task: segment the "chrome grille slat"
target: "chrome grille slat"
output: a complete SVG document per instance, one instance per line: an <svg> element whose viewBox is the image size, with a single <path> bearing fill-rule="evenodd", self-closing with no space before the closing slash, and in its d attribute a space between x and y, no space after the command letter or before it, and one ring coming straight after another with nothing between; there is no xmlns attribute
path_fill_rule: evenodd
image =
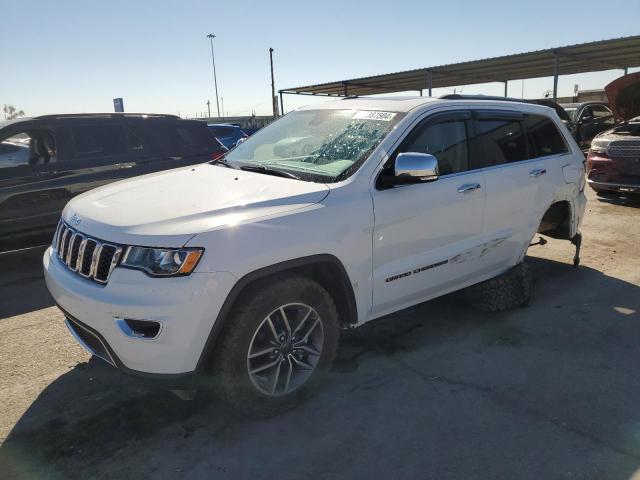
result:
<svg viewBox="0 0 640 480"><path fill-rule="evenodd" d="M61 242L59 253L60 258L65 264L66 251L69 234L71 233L71 231L68 227L64 232Z"/></svg>
<svg viewBox="0 0 640 480"><path fill-rule="evenodd" d="M52 244L53 250L58 259L72 271L99 284L105 285L114 269L118 265L124 250L122 246L104 242L94 238L87 236L71 227L61 220L56 230Z"/></svg>
<svg viewBox="0 0 640 480"><path fill-rule="evenodd" d="M56 241L56 252L59 252L60 250L61 245L62 237L66 228L61 222L57 236Z"/></svg>
<svg viewBox="0 0 640 480"><path fill-rule="evenodd" d="M81 273L84 253L88 239L85 236L82 241L79 248L78 255L76 261L76 266L75 270Z"/></svg>
<svg viewBox="0 0 640 480"><path fill-rule="evenodd" d="M60 232L62 228L62 221L59 221L58 225L57 225L52 244L53 249L57 252L58 250L60 236Z"/></svg>
<svg viewBox="0 0 640 480"><path fill-rule="evenodd" d="M94 250L92 260L90 271L90 276L91 278L95 278L95 274L96 274L98 262L104 245L102 244L98 244Z"/></svg>
<svg viewBox="0 0 640 480"><path fill-rule="evenodd" d="M66 252L64 262L67 266L71 268L71 261L73 249L73 246L77 237L78 233L77 232L73 232L70 238L67 243Z"/></svg>

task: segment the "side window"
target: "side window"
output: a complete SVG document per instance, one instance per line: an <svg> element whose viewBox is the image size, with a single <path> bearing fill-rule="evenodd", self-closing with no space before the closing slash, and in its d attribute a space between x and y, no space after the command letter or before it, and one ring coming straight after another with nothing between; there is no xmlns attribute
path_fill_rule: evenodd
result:
<svg viewBox="0 0 640 480"><path fill-rule="evenodd" d="M603 105L595 105L592 107L595 118L599 118L606 117L614 115L613 114L608 108Z"/></svg>
<svg viewBox="0 0 640 480"><path fill-rule="evenodd" d="M57 162L58 158L55 138L52 131L38 129L23 133L19 133L5 139L0 142L0 168L8 168L29 165L43 165Z"/></svg>
<svg viewBox="0 0 640 480"><path fill-rule="evenodd" d="M5 168L17 167L30 164L30 154L29 137L25 134L17 134L0 142L0 169Z"/></svg>
<svg viewBox="0 0 640 480"><path fill-rule="evenodd" d="M206 127L201 127L197 125L189 125L187 126L180 126L177 128L177 132L184 144L194 147L204 147L209 146L213 143Z"/></svg>
<svg viewBox="0 0 640 480"><path fill-rule="evenodd" d="M143 133L140 129L135 126L128 126L126 129L126 135L127 147L128 151L138 153L145 151L145 147L143 139Z"/></svg>
<svg viewBox="0 0 640 480"><path fill-rule="evenodd" d="M525 160L528 158L526 140L520 121L516 119L475 119L474 124L474 137L472 143L472 168L480 168Z"/></svg>
<svg viewBox="0 0 640 480"><path fill-rule="evenodd" d="M568 149L563 137L552 120L547 117L540 115L525 115L525 123L528 134L531 156L533 158L541 157L558 154L567 153Z"/></svg>
<svg viewBox="0 0 640 480"><path fill-rule="evenodd" d="M101 125L97 126L76 126L72 127L72 132L75 144L77 157L98 157L111 155L122 154L126 152L126 146L124 130L121 126L115 125Z"/></svg>
<svg viewBox="0 0 640 480"><path fill-rule="evenodd" d="M427 124L415 133L401 149L402 152L414 152L430 154L437 157L440 175L443 175L465 171L469 169L468 154L468 147L466 127L466 121L461 119L445 120L435 123Z"/></svg>

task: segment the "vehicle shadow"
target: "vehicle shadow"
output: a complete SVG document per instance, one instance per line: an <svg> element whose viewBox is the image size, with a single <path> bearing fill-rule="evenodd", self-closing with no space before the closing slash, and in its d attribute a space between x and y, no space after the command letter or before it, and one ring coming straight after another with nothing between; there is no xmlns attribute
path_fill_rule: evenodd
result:
<svg viewBox="0 0 640 480"><path fill-rule="evenodd" d="M233 441L235 445L247 442L247 450L257 442L272 443L273 425L247 419L207 394L199 394L194 401L183 402L154 381L128 377L97 359L77 366L53 381L35 400L13 428L0 450L0 471L3 478L79 477L110 476L93 471L100 463L128 449L133 456L156 437L170 430L173 438L179 438L181 452L202 449L202 442L218 453L228 447L228 430L234 430ZM621 324L615 332L608 323L621 317L620 307L634 313L640 311L640 288L588 267L571 268L569 264L529 257L528 261L534 275L534 296L530 306L509 312L479 313L464 305L459 294L452 294L379 319L343 335L324 401L331 395L331 411L345 411L348 400L334 391L357 393L355 388L368 369L374 370L376 362L389 358L399 359L413 352L444 345L451 355L468 348L451 339L475 334L482 339L479 353L494 348L517 349L523 342L547 342L535 345L537 350L565 350L570 354L572 343L591 338L608 343L601 348L618 348L626 335L635 339L640 331L636 322ZM594 409L592 429L605 429L610 443L623 443L640 457L640 439L618 438L611 432L608 417L595 414L599 404L591 406L560 393L554 398L554 385L547 385L545 393L552 408L571 408L574 400L581 408ZM539 318L543 329L553 325L567 332L581 331L580 339L545 332L538 340L531 340L519 323ZM366 391L368 401L358 406L362 411L343 427L351 430L366 429L369 408L375 416L378 391ZM326 422L327 407L320 409L312 399L295 411L309 424L320 425ZM580 314L587 298L600 298L597 308L598 324L587 323ZM393 393L400 402L422 404L433 400L412 390L409 396ZM640 383L626 382L626 391L610 392L617 397L637 398L640 393ZM175 443L154 442L155 456L172 455ZM454 451L465 441L463 437L448 437L439 448ZM304 444L304 431L287 428L288 442ZM620 366L610 362L611 372L628 369L627 357L622 357ZM278 473L265 459L262 472L266 478ZM495 459L483 459L500 465L504 450L496 448ZM630 424L640 424L640 412L625 419ZM469 403L468 410L475 410L477 405ZM283 415L281 422L288 422L289 417ZM455 423L455 417L442 421ZM251 458L253 453L245 451L246 457ZM565 389L566 381L558 378Z"/></svg>
<svg viewBox="0 0 640 480"><path fill-rule="evenodd" d="M636 194L635 195L631 194L602 193L601 193L596 196L598 201L604 203L612 205L619 206L635 208L640 208L640 195Z"/></svg>
<svg viewBox="0 0 640 480"><path fill-rule="evenodd" d="M42 259L46 246L32 248L4 253L0 253L0 291L2 291L2 302L0 302L0 320L10 317L53 306L54 302L49 293L44 282L42 266Z"/></svg>

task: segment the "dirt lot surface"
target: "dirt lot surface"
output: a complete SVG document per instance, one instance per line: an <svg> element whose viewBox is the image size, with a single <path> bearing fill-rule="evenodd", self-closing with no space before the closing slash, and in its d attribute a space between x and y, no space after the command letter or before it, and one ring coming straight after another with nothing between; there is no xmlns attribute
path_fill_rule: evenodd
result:
<svg viewBox="0 0 640 480"><path fill-rule="evenodd" d="M125 376L100 361L91 360L66 331L60 311L53 305L42 280L40 262L43 248L0 256L0 478L230 478L373 478L630 479L640 471L640 201L598 199L590 192L581 267L571 268L573 249L568 242L552 240L544 247L531 247L528 260L534 272L534 296L530 306L501 314L482 314L466 308L454 294L376 321L342 337L339 356L326 389L297 409L275 419L255 420L242 417L226 406L201 394L192 402L182 402L156 383Z"/></svg>

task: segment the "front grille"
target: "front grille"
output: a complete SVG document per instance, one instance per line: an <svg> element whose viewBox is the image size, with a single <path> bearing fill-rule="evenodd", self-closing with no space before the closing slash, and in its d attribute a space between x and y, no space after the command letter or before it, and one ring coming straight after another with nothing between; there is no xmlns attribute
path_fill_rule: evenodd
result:
<svg viewBox="0 0 640 480"><path fill-rule="evenodd" d="M89 237L74 229L61 220L58 225L52 245L54 253L70 270L86 278L101 284L106 284L112 271L118 265L124 249L120 246L104 242L95 238Z"/></svg>
<svg viewBox="0 0 640 480"><path fill-rule="evenodd" d="M623 139L619 140L614 140L610 141L607 150L608 155L612 157L640 157L640 139Z"/></svg>

